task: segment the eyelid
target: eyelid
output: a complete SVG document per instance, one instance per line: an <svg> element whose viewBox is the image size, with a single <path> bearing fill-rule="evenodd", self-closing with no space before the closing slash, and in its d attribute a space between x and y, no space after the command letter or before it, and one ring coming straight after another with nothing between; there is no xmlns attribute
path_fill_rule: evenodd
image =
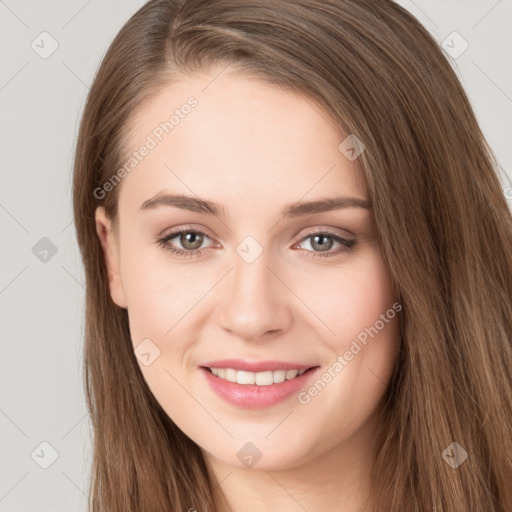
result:
<svg viewBox="0 0 512 512"><path fill-rule="evenodd" d="M202 227L197 227L193 225L183 224L185 225L180 225L170 228L165 229L161 234L157 236L161 237L165 237L171 234L179 233L183 231L191 231L196 232L207 235L211 238L214 238L207 228Z"/></svg>
<svg viewBox="0 0 512 512"><path fill-rule="evenodd" d="M339 236L349 241L355 240L355 235L347 230L342 230L338 228L327 226L315 226L317 227L307 228L304 232L304 230L300 231L301 236L298 238L296 243L302 240L309 235L315 234L322 233Z"/></svg>

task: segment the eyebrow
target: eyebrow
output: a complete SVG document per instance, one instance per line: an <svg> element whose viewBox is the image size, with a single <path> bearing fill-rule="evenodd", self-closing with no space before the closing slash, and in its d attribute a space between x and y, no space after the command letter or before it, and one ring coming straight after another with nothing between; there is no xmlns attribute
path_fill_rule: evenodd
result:
<svg viewBox="0 0 512 512"><path fill-rule="evenodd" d="M211 201L181 194L172 194L161 192L146 201L141 205L139 212L146 211L162 207L174 207L194 212L225 218L226 214L224 208L220 205ZM370 209L370 202L364 199L350 196L339 196L337 197L327 198L320 200L292 203L285 206L281 212L282 218L292 218L339 209L353 208Z"/></svg>

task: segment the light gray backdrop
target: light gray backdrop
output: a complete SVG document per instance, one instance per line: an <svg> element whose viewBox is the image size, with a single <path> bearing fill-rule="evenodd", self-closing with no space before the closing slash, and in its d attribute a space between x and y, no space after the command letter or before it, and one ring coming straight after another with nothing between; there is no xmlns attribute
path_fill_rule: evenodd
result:
<svg viewBox="0 0 512 512"><path fill-rule="evenodd" d="M79 119L92 78L107 47L123 24L144 2L139 0L0 0L0 96L1 164L0 215L1 236L0 301L1 314L0 379L0 511L86 511L90 457L89 420L87 416L82 388L83 274L72 223L71 190L72 157ZM445 48L465 87L485 134L500 162L503 187L512 205L512 78L510 29L512 18L512 0L399 0L401 4L416 16Z"/></svg>

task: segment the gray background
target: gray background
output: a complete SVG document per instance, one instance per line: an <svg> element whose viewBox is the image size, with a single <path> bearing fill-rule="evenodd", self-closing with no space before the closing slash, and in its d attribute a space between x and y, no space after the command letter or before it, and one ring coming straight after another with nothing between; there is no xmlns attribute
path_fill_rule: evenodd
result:
<svg viewBox="0 0 512 512"><path fill-rule="evenodd" d="M1 257L0 280L1 335L0 356L0 511L86 511L91 444L82 386L83 274L72 223L71 180L72 159L79 119L92 78L107 47L123 24L144 2L140 0L0 0L0 102L1 178L0 201ZM460 53L465 41L451 34L456 31L469 45L466 51L451 60L468 94L482 128L501 165L500 173L504 189L511 198L512 130L512 47L509 36L512 18L512 0L432 1L400 0L400 4L412 12L440 42L444 41L449 51Z"/></svg>

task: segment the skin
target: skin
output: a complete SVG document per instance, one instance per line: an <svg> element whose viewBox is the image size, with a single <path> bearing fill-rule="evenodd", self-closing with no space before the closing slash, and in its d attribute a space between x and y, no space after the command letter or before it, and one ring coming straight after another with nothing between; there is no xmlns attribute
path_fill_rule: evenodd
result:
<svg viewBox="0 0 512 512"><path fill-rule="evenodd" d="M396 301L388 270L382 255L371 209L345 208L284 220L279 214L285 204L343 195L369 199L357 160L349 161L337 148L345 138L321 105L308 98L232 71L213 71L179 78L146 104L132 117L125 147L136 150L158 124L193 95L199 103L121 182L119 193L119 233L114 230L102 207L96 210L96 226L108 263L112 301L128 311L133 347L148 338L161 352L149 366L138 364L153 394L173 421L204 450L209 469L234 511L279 510L283 511L358 510L368 491L368 476L383 395L395 365L399 331L397 314L308 404L300 404L296 395L276 405L260 410L243 409L227 403L211 391L198 367L207 360L233 358L252 360L281 360L320 366L319 376L349 349L355 337L378 320ZM163 190L211 200L224 206L226 218L164 206L140 213L141 204ZM155 240L181 226L206 233L198 258L173 255ZM308 232L328 232L357 241L349 252L337 252L344 246L327 237L327 258ZM250 264L235 251L246 236L254 236L264 252ZM245 466L236 455L247 442L253 443L263 456L251 469ZM184 250L192 245L177 235L169 244ZM216 492L219 509L227 511Z"/></svg>

